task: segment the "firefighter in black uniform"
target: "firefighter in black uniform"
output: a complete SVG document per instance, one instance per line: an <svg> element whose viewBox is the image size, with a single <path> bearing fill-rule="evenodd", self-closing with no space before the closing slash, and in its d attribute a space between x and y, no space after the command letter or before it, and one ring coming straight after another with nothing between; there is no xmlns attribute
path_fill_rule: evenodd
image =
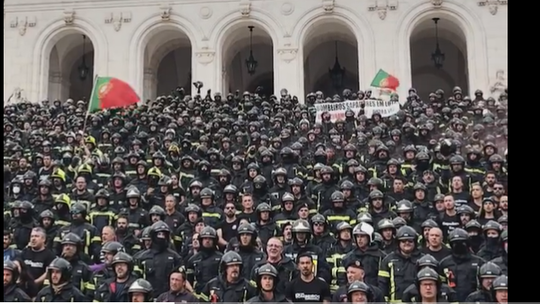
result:
<svg viewBox="0 0 540 304"><path fill-rule="evenodd" d="M224 302L228 302L232 303L239 302L245 302L253 297L257 294L256 288L246 279L241 276L242 270L242 257L236 252L230 251L224 254L220 262L219 269L220 273L218 277L212 279L204 286L202 293L204 296L204 300L211 303Z"/></svg>
<svg viewBox="0 0 540 304"><path fill-rule="evenodd" d="M292 303L286 299L285 295L276 291L278 276L278 271L270 264L265 264L258 268L256 278L256 282L258 293L257 295L247 301L247 303L259 303L264 302L279 303L283 302Z"/></svg>
<svg viewBox="0 0 540 304"><path fill-rule="evenodd" d="M451 247L451 254L440 261L438 272L443 275L443 280L447 282L447 284L457 292L457 300L461 302L465 300L468 295L477 289L477 274L480 267L484 264L484 260L470 252L469 243L469 236L467 232L459 227L450 232L448 239Z"/></svg>
<svg viewBox="0 0 540 304"><path fill-rule="evenodd" d="M17 286L17 281L19 277L19 270L16 264L12 261L4 261L4 302L32 302L32 299L22 289Z"/></svg>
<svg viewBox="0 0 540 304"><path fill-rule="evenodd" d="M94 299L94 293L107 279L114 278L115 274L111 266L114 256L119 252L125 252L124 246L120 243L115 241L111 241L104 244L101 250L101 254L100 258L104 263L103 268L93 272L89 281L86 285L85 295L91 299Z"/></svg>
<svg viewBox="0 0 540 304"><path fill-rule="evenodd" d="M141 279L136 279L131 285L128 290L128 293L130 302L154 302L154 299L152 295L153 288L151 284L147 280Z"/></svg>
<svg viewBox="0 0 540 304"><path fill-rule="evenodd" d="M217 241L218 239L216 230L211 227L204 227L199 234L198 239L200 246L199 252L198 252L189 259L186 264L186 272L188 280L193 287L195 295L202 300L206 300L205 296L201 293L205 285L212 279L218 276L219 272L219 265L223 255L217 248Z"/></svg>
<svg viewBox="0 0 540 304"><path fill-rule="evenodd" d="M331 282L331 276L329 267L326 261L326 256L324 256L321 248L310 243L311 233L311 228L308 221L300 219L293 222L291 231L293 240L292 243L284 248L284 255L295 261L299 253L310 252L312 256L313 262L316 265L315 270L315 275L323 279L327 282Z"/></svg>
<svg viewBox="0 0 540 304"><path fill-rule="evenodd" d="M393 252L384 258L380 266L379 275L379 287L387 300L391 302L400 301L404 292L409 286L415 282L415 277L417 272L416 263L422 254L416 247L418 235L413 227L408 226L404 226L397 230L396 237L398 244L398 248Z"/></svg>
<svg viewBox="0 0 540 304"><path fill-rule="evenodd" d="M124 252L118 252L113 258L111 265L116 276L106 280L98 289L95 294L94 302L129 302L128 287L135 282L137 278L132 272L134 267L134 261L131 255Z"/></svg>
<svg viewBox="0 0 540 304"><path fill-rule="evenodd" d="M248 223L244 223L239 226L237 230L239 243L238 252L242 258L243 264L242 273L242 277L246 278L250 278L251 271L255 265L265 259L265 254L258 249L257 248L257 232L254 226Z"/></svg>
<svg viewBox="0 0 540 304"><path fill-rule="evenodd" d="M369 286L365 283L360 281L355 281L350 284L347 290L347 303L357 304L364 303L362 304L369 303L374 303L373 293Z"/></svg>
<svg viewBox="0 0 540 304"><path fill-rule="evenodd" d="M353 229L353 236L356 244L356 248L343 257L342 264L343 267L350 264L352 260L359 260L363 267L365 272L365 282L370 285L378 286L378 282L377 277L380 264L385 255L379 248L377 244L373 240L373 236L374 230L372 226L366 223L359 223ZM339 286L346 284L346 280L342 282L338 282Z"/></svg>
<svg viewBox="0 0 540 304"><path fill-rule="evenodd" d="M413 303L443 303L447 301L443 296L441 292L441 279L436 271L428 267L426 267L419 272L416 276L416 284L419 291L418 299Z"/></svg>
<svg viewBox="0 0 540 304"><path fill-rule="evenodd" d="M182 265L182 258L178 253L169 248L171 243L171 232L169 226L162 221L158 221L151 226L150 236L152 241L151 247L137 256L136 266L135 269L141 274L143 278L147 280L154 286L153 295L155 297L167 290L168 286L168 274Z"/></svg>
<svg viewBox="0 0 540 304"><path fill-rule="evenodd" d="M70 263L66 260L62 258L57 258L48 265L47 274L50 285L43 287L37 295L34 302L87 302L88 300L78 288L74 287L71 281L71 277L73 269Z"/></svg>
<svg viewBox="0 0 540 304"><path fill-rule="evenodd" d="M354 244L352 241L352 226L346 222L342 222L336 225L337 233L337 240L332 246L330 250L327 255L327 261L330 266L332 276L332 280L330 284L330 289L333 294L339 287L338 282L343 282L346 280L342 278L346 276L346 267L342 267L341 261L346 254L354 249ZM342 279L338 279L339 276Z"/></svg>
<svg viewBox="0 0 540 304"><path fill-rule="evenodd" d="M467 297L466 302L469 303L485 303L494 302L491 291L493 281L498 277L502 275L502 272L499 266L491 262L487 262L481 266L478 275L478 280L480 284L478 290L474 291Z"/></svg>
<svg viewBox="0 0 540 304"><path fill-rule="evenodd" d="M429 254L424 254L417 262L417 272L418 272L427 267L437 271L439 263L436 258ZM403 303L407 303L416 302L418 298L419 292L416 282L412 284L404 291L401 299ZM448 303L457 302L456 297L456 292L445 283L441 283L441 295Z"/></svg>
<svg viewBox="0 0 540 304"><path fill-rule="evenodd" d="M83 243L83 252L91 258L95 257L99 257L100 252L101 238L95 226L92 225L86 222L87 211L86 206L82 203L74 203L70 209L72 220L70 224L59 229L58 234L54 240L57 255L61 255L61 242L64 236L69 233L73 233L81 239Z"/></svg>
<svg viewBox="0 0 540 304"><path fill-rule="evenodd" d="M61 242L62 250L61 256L67 261L71 264L72 274L70 279L74 287L75 287L81 291L86 293L87 282L90 282L91 274L90 270L87 264L83 261L84 257L84 253L82 253L83 242L79 236L73 233L68 233L63 237ZM50 284L50 281L46 279L44 282L44 286Z"/></svg>
<svg viewBox="0 0 540 304"><path fill-rule="evenodd" d="M508 277L505 275L501 275L493 281L492 286L492 299L493 297L495 303L503 304L504 303L508 303Z"/></svg>

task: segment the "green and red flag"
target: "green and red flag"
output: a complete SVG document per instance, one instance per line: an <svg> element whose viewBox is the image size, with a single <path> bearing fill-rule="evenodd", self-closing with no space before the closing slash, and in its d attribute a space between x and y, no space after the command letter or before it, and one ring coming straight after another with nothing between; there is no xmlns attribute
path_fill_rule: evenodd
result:
<svg viewBox="0 0 540 304"><path fill-rule="evenodd" d="M126 107L139 102L140 98L129 84L117 78L111 77L96 77L90 100L88 112L93 112L105 109L118 108Z"/></svg>
<svg viewBox="0 0 540 304"><path fill-rule="evenodd" d="M395 91L400 84L398 79L390 74L381 69L380 69L375 76L371 84L372 87L374 87L382 89L389 89Z"/></svg>

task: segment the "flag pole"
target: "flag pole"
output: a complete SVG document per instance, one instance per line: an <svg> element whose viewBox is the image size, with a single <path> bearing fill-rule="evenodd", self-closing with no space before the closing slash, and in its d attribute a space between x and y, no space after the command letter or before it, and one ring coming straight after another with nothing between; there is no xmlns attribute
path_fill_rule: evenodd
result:
<svg viewBox="0 0 540 304"><path fill-rule="evenodd" d="M99 77L96 73L96 75L93 82L92 91L90 97L90 98L88 101L88 105L87 110L84 121L82 130L83 132L84 133L86 129L87 119L89 115L90 111L90 107L94 96L95 91L95 87L97 83Z"/></svg>

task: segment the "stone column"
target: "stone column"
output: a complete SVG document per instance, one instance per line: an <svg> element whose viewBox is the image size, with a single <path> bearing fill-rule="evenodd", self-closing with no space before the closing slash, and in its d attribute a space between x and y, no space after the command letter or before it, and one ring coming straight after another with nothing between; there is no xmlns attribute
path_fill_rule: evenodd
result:
<svg viewBox="0 0 540 304"><path fill-rule="evenodd" d="M61 99L63 96L63 79L62 74L61 72L51 71L49 74L49 81L47 98L51 102L57 99Z"/></svg>
<svg viewBox="0 0 540 304"><path fill-rule="evenodd" d="M144 70L143 87L143 102L145 102L149 99L152 100L156 98L156 96L157 82L155 73L153 69L148 68Z"/></svg>
<svg viewBox="0 0 540 304"><path fill-rule="evenodd" d="M216 71L218 71L217 65L217 61L215 59L215 52L206 49L204 50L197 50L193 49L192 72L192 82L200 81L205 85L201 91L201 95L206 95L206 91L211 88L212 94L220 91L221 85L218 76L222 75L216 75ZM196 90L193 86L192 89L193 95L196 94Z"/></svg>
<svg viewBox="0 0 540 304"><path fill-rule="evenodd" d="M277 50L277 54L274 59L274 94L279 95L281 89L286 88L291 96L297 96L303 103L305 95L304 88L302 87L304 74L303 71L303 64L302 59L297 56L298 52L298 48L287 47L285 48L281 48Z"/></svg>

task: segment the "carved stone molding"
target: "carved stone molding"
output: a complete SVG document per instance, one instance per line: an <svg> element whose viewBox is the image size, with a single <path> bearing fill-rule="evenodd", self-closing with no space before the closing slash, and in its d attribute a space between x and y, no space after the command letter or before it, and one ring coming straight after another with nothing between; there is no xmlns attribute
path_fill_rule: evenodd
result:
<svg viewBox="0 0 540 304"><path fill-rule="evenodd" d="M11 21L10 26L11 28L18 29L20 36L24 36L26 32L28 27L35 27L37 23L35 15L31 17L16 17Z"/></svg>
<svg viewBox="0 0 540 304"><path fill-rule="evenodd" d="M296 48L284 48L278 50L278 54L281 60L287 63L289 63L295 59L297 55L298 51L298 49Z"/></svg>
<svg viewBox="0 0 540 304"><path fill-rule="evenodd" d="M388 10L392 11L397 10L398 4L398 0L375 0L368 6L368 10L371 11L375 11L379 14L378 15L381 20L385 20Z"/></svg>
<svg viewBox="0 0 540 304"><path fill-rule="evenodd" d="M170 21L172 8L169 4L165 4L160 7L160 14L162 21Z"/></svg>
<svg viewBox="0 0 540 304"><path fill-rule="evenodd" d="M295 8L293 4L288 2L287 2L282 5L280 10L283 15L287 16L293 13Z"/></svg>
<svg viewBox="0 0 540 304"><path fill-rule="evenodd" d="M199 14L202 19L210 19L213 14L213 10L209 7L205 6L200 9Z"/></svg>
<svg viewBox="0 0 540 304"><path fill-rule="evenodd" d="M244 17L249 17L251 12L251 0L241 0L239 4L239 10L243 18Z"/></svg>
<svg viewBox="0 0 540 304"><path fill-rule="evenodd" d="M323 10L327 13L333 13L335 6L335 0L322 0L322 6Z"/></svg>
<svg viewBox="0 0 540 304"><path fill-rule="evenodd" d="M130 23L132 19L131 14L130 12L118 12L114 13L115 12L108 14L105 18L105 23L108 24L112 24L114 28L117 32L120 30L123 23Z"/></svg>
<svg viewBox="0 0 540 304"><path fill-rule="evenodd" d="M65 25L73 25L75 18L76 13L75 12L73 9L65 9L63 12L63 19L65 23Z"/></svg>
<svg viewBox="0 0 540 304"><path fill-rule="evenodd" d="M430 2L431 2L433 6L437 7L437 8L442 6L443 0L430 0Z"/></svg>
<svg viewBox="0 0 540 304"><path fill-rule="evenodd" d="M210 63L214 60L215 54L215 52L211 51L198 51L200 52L196 52L195 56L200 64L206 65Z"/></svg>
<svg viewBox="0 0 540 304"><path fill-rule="evenodd" d="M480 7L487 6L489 10L489 11L492 15L496 15L497 14L499 5L507 5L509 1L505 0L483 0L478 2L478 6L482 6Z"/></svg>

